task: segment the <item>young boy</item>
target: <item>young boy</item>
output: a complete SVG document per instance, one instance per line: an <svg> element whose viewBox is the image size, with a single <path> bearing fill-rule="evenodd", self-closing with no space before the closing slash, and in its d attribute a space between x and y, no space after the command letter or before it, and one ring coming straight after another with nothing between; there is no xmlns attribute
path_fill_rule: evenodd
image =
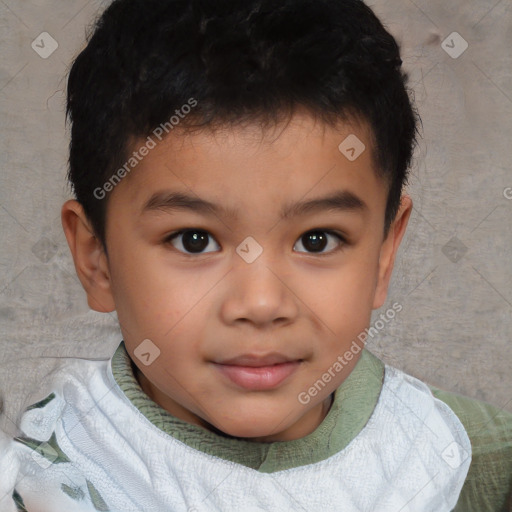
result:
<svg viewBox="0 0 512 512"><path fill-rule="evenodd" d="M512 416L488 404L435 389L383 363L363 346L372 311L384 305L395 257L413 205L403 190L415 142L417 118L408 96L398 46L368 7L358 0L115 0L105 11L87 45L71 67L68 88L68 113L72 122L69 177L76 196L62 207L62 223L78 274L92 310L117 313L123 340L108 361L71 360L41 384L40 396L22 414L17 437L2 439L0 506L1 512L123 511L373 511L386 512L511 511L512 453ZM394 302L389 314L402 307Z"/></svg>

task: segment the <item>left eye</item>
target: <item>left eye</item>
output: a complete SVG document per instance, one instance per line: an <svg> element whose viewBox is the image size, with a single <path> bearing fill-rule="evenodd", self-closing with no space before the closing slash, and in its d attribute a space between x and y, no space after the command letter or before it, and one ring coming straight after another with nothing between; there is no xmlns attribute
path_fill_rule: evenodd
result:
<svg viewBox="0 0 512 512"><path fill-rule="evenodd" d="M328 244L328 237L334 237L338 239L338 246L331 250L325 252L333 252L338 249L346 243L346 240L341 235L329 230L312 230L314 231L309 231L300 237L297 243L301 243L306 249L308 251L315 253L319 253L323 254L322 252Z"/></svg>

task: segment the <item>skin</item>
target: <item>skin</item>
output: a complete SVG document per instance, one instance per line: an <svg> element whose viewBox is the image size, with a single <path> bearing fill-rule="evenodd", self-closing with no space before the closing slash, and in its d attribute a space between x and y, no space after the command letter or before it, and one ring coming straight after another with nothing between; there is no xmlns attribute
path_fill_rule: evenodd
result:
<svg viewBox="0 0 512 512"><path fill-rule="evenodd" d="M62 206L62 223L78 275L86 292L90 308L103 313L116 310L127 350L138 368L137 378L146 394L174 416L213 431L262 442L296 440L314 431L327 415L332 393L348 376L359 359L360 352L306 405L297 400L300 393L306 392L369 325L371 312L384 304L397 251L413 207L410 197L403 194L400 209L385 239L383 230L387 187L374 171L370 150L371 140L367 125L355 121L331 127L303 113L296 113L288 124L262 130L257 124L189 133L171 132L114 188L108 199L106 230L107 257L79 203L71 199ZM224 376L214 362L246 354L264 355L274 351L301 361L296 371L275 389L254 391L240 388ZM154 192L162 190L181 191L237 211L236 216L204 215L196 211L160 209L140 214L142 206ZM364 210L313 212L282 220L278 214L285 204L321 197L340 189L351 191L367 205ZM169 235L184 228L208 231L204 246L193 253L182 235L169 242ZM337 147L350 134L355 134L367 147L355 161L349 161ZM247 263L235 250L250 235L264 250L252 263ZM133 352L145 338L160 349L160 355L146 367ZM327 242L318 249L308 243L307 232L321 230ZM340 233L347 241L342 242L324 229Z"/></svg>

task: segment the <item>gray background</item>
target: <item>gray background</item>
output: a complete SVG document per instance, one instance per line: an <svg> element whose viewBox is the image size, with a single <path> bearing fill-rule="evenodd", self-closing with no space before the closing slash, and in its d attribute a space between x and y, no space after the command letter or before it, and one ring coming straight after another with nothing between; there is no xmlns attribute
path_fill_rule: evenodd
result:
<svg viewBox="0 0 512 512"><path fill-rule="evenodd" d="M397 301L404 308L367 346L386 362L438 387L475 397L512 411L511 383L512 296L511 239L512 202L503 191L512 186L511 158L512 88L512 10L510 1L379 0L369 3L401 45L402 55L423 123L423 138L417 151L408 190L414 201L414 210L397 261L388 300L373 320ZM84 45L86 29L109 2L78 0L55 1L45 0L0 0L0 106L1 112L0 173L0 381L6 415L15 421L16 403L30 391L38 391L39 379L66 357L109 358L121 339L115 314L101 314L89 310L60 223L60 206L71 194L65 180L69 134L64 119L66 75L73 57ZM40 33L47 32L59 43L56 51L45 60L30 46L34 40L42 47ZM469 47L455 59L442 48L444 40L453 54L463 47L451 34L458 31Z"/></svg>

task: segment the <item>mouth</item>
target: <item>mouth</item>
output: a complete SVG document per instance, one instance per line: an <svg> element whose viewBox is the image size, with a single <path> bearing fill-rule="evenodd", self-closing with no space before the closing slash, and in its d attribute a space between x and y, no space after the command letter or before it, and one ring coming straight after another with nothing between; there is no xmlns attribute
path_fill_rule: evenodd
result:
<svg viewBox="0 0 512 512"><path fill-rule="evenodd" d="M279 386L294 373L295 373L302 363L303 359L293 359L280 354L270 354L263 357L250 355L246 355L219 362L214 362L214 366L219 370L222 375L237 386L247 390L258 391L270 390Z"/></svg>

